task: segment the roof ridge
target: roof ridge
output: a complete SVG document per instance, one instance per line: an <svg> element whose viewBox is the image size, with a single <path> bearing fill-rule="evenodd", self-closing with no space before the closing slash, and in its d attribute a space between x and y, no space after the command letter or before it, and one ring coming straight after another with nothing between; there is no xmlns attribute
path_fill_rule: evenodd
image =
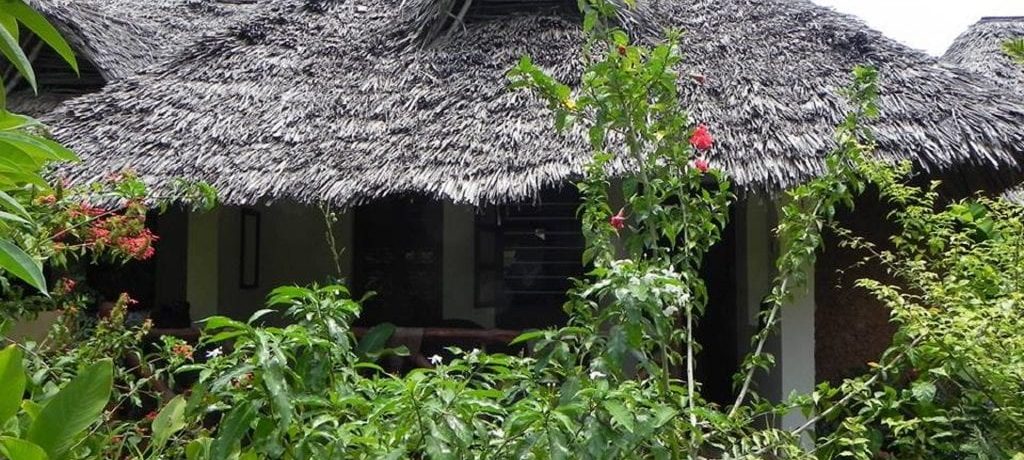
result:
<svg viewBox="0 0 1024 460"><path fill-rule="evenodd" d="M981 18L978 23L1008 22L1020 22L1024 23L1024 16L987 16Z"/></svg>

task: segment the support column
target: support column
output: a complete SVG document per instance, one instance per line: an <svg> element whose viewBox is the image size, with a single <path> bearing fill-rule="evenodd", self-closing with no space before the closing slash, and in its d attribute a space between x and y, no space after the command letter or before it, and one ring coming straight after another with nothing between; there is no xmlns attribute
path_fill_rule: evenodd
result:
<svg viewBox="0 0 1024 460"><path fill-rule="evenodd" d="M794 292L794 298L781 309L781 351L778 362L781 373L783 393L779 396L784 397L795 391L801 393L811 393L815 385L815 328L814 269L813 265L807 268L807 285ZM788 429L796 428L806 422L807 418L798 410L792 410L783 417L782 427Z"/></svg>
<svg viewBox="0 0 1024 460"><path fill-rule="evenodd" d="M208 212L202 213L191 213L188 217L188 230L186 296L190 306L190 313L193 322L214 315L218 313L219 260L218 251L219 228L221 209L217 208Z"/></svg>

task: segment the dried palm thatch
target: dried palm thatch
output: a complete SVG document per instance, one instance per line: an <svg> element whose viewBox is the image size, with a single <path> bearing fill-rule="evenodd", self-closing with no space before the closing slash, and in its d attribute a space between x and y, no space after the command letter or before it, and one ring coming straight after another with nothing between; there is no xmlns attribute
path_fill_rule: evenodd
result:
<svg viewBox="0 0 1024 460"><path fill-rule="evenodd" d="M1015 91L1024 96L1024 64L1016 62L1004 51L1005 44L1011 40L1024 38L1024 17L987 17L975 24L957 38L943 56L942 60L989 77L996 81L1006 91ZM1006 198L1017 203L1024 203L1024 187L1018 187L1003 194ZM1024 124L1020 124L1021 129L1024 129Z"/></svg>
<svg viewBox="0 0 1024 460"><path fill-rule="evenodd" d="M61 172L74 182L88 182L125 168L133 168L157 186L177 177L207 180L220 190L226 203L245 204L287 197L301 202L324 201L343 206L396 194L421 193L473 204L528 199L545 186L579 174L589 154L581 134L555 135L550 115L533 95L508 90L504 74L524 53L569 83L580 72L578 19L547 7L552 0L503 0L511 7L494 7L499 0L348 0L261 0L259 15L215 36L206 36L165 63L69 103L50 117L57 136L88 160ZM945 65L880 35L857 20L803 0L721 0L651 3L620 18L638 39L654 40L653 32L667 26L685 29L684 48L695 71L708 77L704 85L683 76L680 83L696 120L709 123L719 140L712 158L745 190L778 190L819 174L834 128L848 105L840 93L854 64L875 64L883 74L882 118L877 125L881 150L891 157L912 159L922 171L949 174L1001 185L1018 177L1022 159L1024 104L1009 98L980 76Z"/></svg>
<svg viewBox="0 0 1024 460"><path fill-rule="evenodd" d="M1004 50L1004 45L1010 40L1024 38L1024 17L987 17L975 24L957 38L943 56L942 60L966 69L983 74L997 81L1001 86L1024 94L1024 66L1014 61Z"/></svg>
<svg viewBox="0 0 1024 460"><path fill-rule="evenodd" d="M180 49L204 34L222 31L231 25L244 20L259 10L254 0L27 0L33 7L47 16L64 34L80 55L92 63L108 81L126 77L147 66L164 61Z"/></svg>

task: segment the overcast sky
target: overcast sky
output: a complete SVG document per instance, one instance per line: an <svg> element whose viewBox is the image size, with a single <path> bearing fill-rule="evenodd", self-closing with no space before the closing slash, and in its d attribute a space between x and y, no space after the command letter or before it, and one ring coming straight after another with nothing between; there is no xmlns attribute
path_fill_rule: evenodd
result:
<svg viewBox="0 0 1024 460"><path fill-rule="evenodd" d="M987 16L1024 16L1024 0L812 0L816 3L831 6L840 11L858 16L873 28L897 40L934 55L941 55L949 45L962 31L982 17Z"/></svg>

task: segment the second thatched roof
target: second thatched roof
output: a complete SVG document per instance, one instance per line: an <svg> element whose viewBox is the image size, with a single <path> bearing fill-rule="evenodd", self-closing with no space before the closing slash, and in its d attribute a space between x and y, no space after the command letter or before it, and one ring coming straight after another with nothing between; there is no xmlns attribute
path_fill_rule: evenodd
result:
<svg viewBox="0 0 1024 460"><path fill-rule="evenodd" d="M969 70L983 74L993 79L1005 88L1024 94L1024 66L1014 61L1004 50L1004 45L1009 41L1015 39L1024 39L1024 16L1019 17L987 17L972 26L957 38L943 56L942 60Z"/></svg>
<svg viewBox="0 0 1024 460"><path fill-rule="evenodd" d="M1004 46L1009 40L1024 39L1024 17L987 17L972 26L957 38L943 56L942 60L972 71L982 74L994 80L1006 91L1024 95L1024 63L1015 62L1004 50ZM1004 196L1017 203L1024 203L1024 187L1018 187L1008 191Z"/></svg>
<svg viewBox="0 0 1024 460"><path fill-rule="evenodd" d="M243 204L281 198L349 205L390 195L420 193L476 204L528 199L544 186L578 175L589 155L582 135L556 136L549 113L530 93L509 91L504 73L524 54L569 83L581 70L578 54L581 36L577 17L549 2L476 0L468 4L463 24L450 21L467 4L457 0L386 0L314 1L260 0L254 17L186 47L170 60L107 87L99 93L71 101L50 118L58 138L77 150L86 161L61 172L75 182L87 182L130 167L158 186L178 177L206 180L219 189L226 203ZM882 36L857 20L803 0L719 0L712 5L702 1L650 3L622 17L631 34L645 40L667 25L686 30L683 46L692 71L708 77L703 86L685 77L680 82L695 120L709 124L718 141L711 159L746 190L777 190L818 175L834 129L848 106L841 93L855 64L874 64L882 74L882 116L877 125L881 151L888 156L912 159L922 171L961 178L969 184L1004 185L1018 180L1024 148L1024 104L975 74L946 65Z"/></svg>

